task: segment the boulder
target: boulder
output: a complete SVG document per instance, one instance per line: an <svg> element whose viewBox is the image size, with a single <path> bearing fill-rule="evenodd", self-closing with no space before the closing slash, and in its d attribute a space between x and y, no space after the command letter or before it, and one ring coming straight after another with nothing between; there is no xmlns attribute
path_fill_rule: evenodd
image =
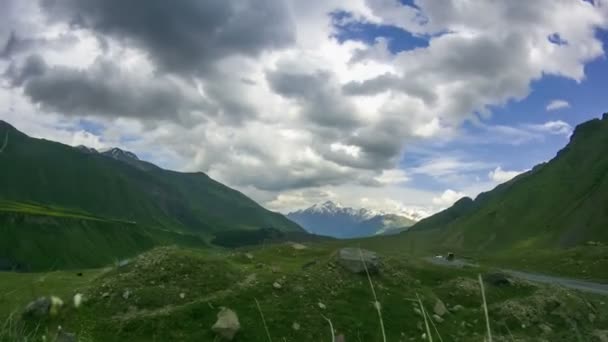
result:
<svg viewBox="0 0 608 342"><path fill-rule="evenodd" d="M444 303L439 299L437 299L435 304L433 308L434 313L439 316L443 316L448 313L448 311Z"/></svg>
<svg viewBox="0 0 608 342"><path fill-rule="evenodd" d="M230 309L226 308L221 308L220 312L217 315L217 320L211 329L221 338L226 340L231 341L240 329L240 323L238 317L236 313Z"/></svg>
<svg viewBox="0 0 608 342"><path fill-rule="evenodd" d="M50 312L52 304L51 298L47 297L41 297L29 303L24 310L22 314L24 318L42 318L48 316Z"/></svg>
<svg viewBox="0 0 608 342"><path fill-rule="evenodd" d="M365 268L366 266L368 271L370 274L379 273L380 260L376 253L368 250L357 248L341 248L338 254L338 263L343 267L353 273L365 273Z"/></svg>

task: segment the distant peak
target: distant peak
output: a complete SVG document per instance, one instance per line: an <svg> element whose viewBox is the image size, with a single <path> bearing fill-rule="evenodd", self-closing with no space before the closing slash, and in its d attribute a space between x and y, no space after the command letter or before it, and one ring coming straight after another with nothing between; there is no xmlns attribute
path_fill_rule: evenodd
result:
<svg viewBox="0 0 608 342"><path fill-rule="evenodd" d="M95 154L99 152L94 148L89 147L84 145L79 145L75 147L77 149L87 153L93 153Z"/></svg>
<svg viewBox="0 0 608 342"><path fill-rule="evenodd" d="M139 158L134 153L120 149L120 148L115 147L110 149L103 152L101 153L103 154L111 157L115 159L121 160L128 159L135 160L139 161Z"/></svg>

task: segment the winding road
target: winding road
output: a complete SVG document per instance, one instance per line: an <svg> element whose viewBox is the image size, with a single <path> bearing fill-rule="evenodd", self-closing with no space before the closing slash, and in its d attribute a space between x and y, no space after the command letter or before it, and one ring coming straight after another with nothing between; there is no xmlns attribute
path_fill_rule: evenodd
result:
<svg viewBox="0 0 608 342"><path fill-rule="evenodd" d="M506 269L498 269L501 271L514 277L538 283L557 285L576 290L608 296L608 284L597 283L588 281L540 274L536 273L525 272ZM479 265L459 259L449 261L444 258L434 257L424 258L433 264L449 267L478 267Z"/></svg>

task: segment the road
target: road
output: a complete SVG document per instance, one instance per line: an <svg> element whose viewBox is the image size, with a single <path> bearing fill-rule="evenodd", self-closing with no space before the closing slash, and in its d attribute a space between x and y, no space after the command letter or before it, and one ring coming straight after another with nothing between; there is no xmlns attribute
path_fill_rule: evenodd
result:
<svg viewBox="0 0 608 342"><path fill-rule="evenodd" d="M507 269L499 269L500 271L518 278L533 282L556 285L585 292L593 293L608 296L608 284L597 283L593 282L569 278L560 277L534 273L518 271ZM424 259L434 264L449 267L478 267L478 265L470 262L458 259L451 261L446 260L445 258L431 257Z"/></svg>

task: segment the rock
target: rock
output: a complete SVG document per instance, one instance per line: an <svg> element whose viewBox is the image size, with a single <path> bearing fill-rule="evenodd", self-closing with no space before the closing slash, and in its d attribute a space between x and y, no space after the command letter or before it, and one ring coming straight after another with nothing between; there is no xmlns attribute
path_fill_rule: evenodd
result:
<svg viewBox="0 0 608 342"><path fill-rule="evenodd" d="M540 324L539 327L542 332L546 334L548 334L552 333L552 328L546 324Z"/></svg>
<svg viewBox="0 0 608 342"><path fill-rule="evenodd" d="M318 306L319 308L324 310L326 309L326 305L320 302L318 302Z"/></svg>
<svg viewBox="0 0 608 342"><path fill-rule="evenodd" d="M380 260L376 253L368 250L357 248L341 248L338 254L338 263L346 269L353 273L365 273L365 267L367 267L368 273L373 274L379 272Z"/></svg>
<svg viewBox="0 0 608 342"><path fill-rule="evenodd" d="M593 336L598 338L597 339L601 342L608 342L608 330L594 330L592 333Z"/></svg>
<svg viewBox="0 0 608 342"><path fill-rule="evenodd" d="M282 287L283 286L279 283L277 282L274 282L273 285L274 288L277 289L281 289Z"/></svg>
<svg viewBox="0 0 608 342"><path fill-rule="evenodd" d="M299 243L291 243L291 247L296 250L302 250L307 249L307 246L304 245Z"/></svg>
<svg viewBox="0 0 608 342"><path fill-rule="evenodd" d="M62 330L60 330L57 334L57 338L56 336L55 342L77 342L77 338L75 334L73 333L66 332Z"/></svg>
<svg viewBox="0 0 608 342"><path fill-rule="evenodd" d="M230 309L226 308L221 308L220 312L217 315L217 319L216 323L211 327L212 331L216 333L220 337L226 340L231 341L240 329L240 323L238 317L236 313Z"/></svg>
<svg viewBox="0 0 608 342"><path fill-rule="evenodd" d="M496 273L491 273L484 275L483 279L488 283L495 286L508 286L513 285L513 281L512 280L507 274L500 272L494 272Z"/></svg>
<svg viewBox="0 0 608 342"><path fill-rule="evenodd" d="M24 318L41 318L45 317L49 315L52 303L50 297L41 297L29 303L24 310L22 314Z"/></svg>
<svg viewBox="0 0 608 342"><path fill-rule="evenodd" d="M465 308L461 305L454 305L451 309L450 311L455 312L457 312L462 310Z"/></svg>
<svg viewBox="0 0 608 342"><path fill-rule="evenodd" d="M123 293L122 295L123 299L128 300L131 294L130 290L128 289L126 289Z"/></svg>
<svg viewBox="0 0 608 342"><path fill-rule="evenodd" d="M433 317L433 318L436 322L441 323L445 320L444 319L438 315L436 314L435 314L431 316Z"/></svg>
<svg viewBox="0 0 608 342"><path fill-rule="evenodd" d="M292 329L296 331L300 330L300 324L296 322L293 322L292 327Z"/></svg>
<svg viewBox="0 0 608 342"><path fill-rule="evenodd" d="M433 309L434 313L439 316L443 316L448 313L448 311L444 303L439 299L437 299Z"/></svg>
<svg viewBox="0 0 608 342"><path fill-rule="evenodd" d="M78 293L74 295L73 300L73 304L75 308L79 308L82 304L83 300L83 295L80 293Z"/></svg>

